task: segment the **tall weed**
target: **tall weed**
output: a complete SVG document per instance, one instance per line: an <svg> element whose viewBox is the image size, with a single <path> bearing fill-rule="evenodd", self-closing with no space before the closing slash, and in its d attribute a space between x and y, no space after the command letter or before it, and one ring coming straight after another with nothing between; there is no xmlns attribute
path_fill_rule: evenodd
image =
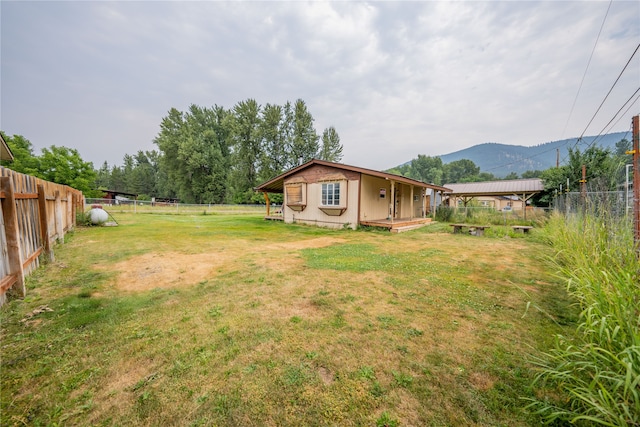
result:
<svg viewBox="0 0 640 427"><path fill-rule="evenodd" d="M553 261L559 273L566 281L568 290L581 309L576 337L557 336L555 347L535 362L542 369L536 380L537 384L554 387L558 392L552 396L545 396L528 406L549 422L566 421L580 424L616 426L640 426L640 263L634 246L631 220L614 218L599 210L598 215L593 212L566 218L558 215L550 218L543 237L554 247L556 255Z"/></svg>

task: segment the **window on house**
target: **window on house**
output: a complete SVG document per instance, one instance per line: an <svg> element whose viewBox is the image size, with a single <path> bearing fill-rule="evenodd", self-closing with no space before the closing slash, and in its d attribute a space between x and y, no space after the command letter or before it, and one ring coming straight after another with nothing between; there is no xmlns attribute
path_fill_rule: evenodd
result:
<svg viewBox="0 0 640 427"><path fill-rule="evenodd" d="M324 206L340 206L340 183L322 183L322 197L321 204Z"/></svg>
<svg viewBox="0 0 640 427"><path fill-rule="evenodd" d="M287 185L287 204L290 205L303 204L302 187L302 183L297 185Z"/></svg>

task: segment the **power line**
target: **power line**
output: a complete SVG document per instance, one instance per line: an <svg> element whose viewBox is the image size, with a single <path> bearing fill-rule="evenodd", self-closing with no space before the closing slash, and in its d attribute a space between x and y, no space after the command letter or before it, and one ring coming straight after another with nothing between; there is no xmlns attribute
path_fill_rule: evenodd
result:
<svg viewBox="0 0 640 427"><path fill-rule="evenodd" d="M596 137L587 147L588 148L592 146L605 132L605 129L615 120L618 115L632 99L635 96L640 92L640 86L631 96L614 115L611 120L607 123ZM640 96L639 96L628 106L626 111L622 114L618 120L619 121L629 110L638 100Z"/></svg>
<svg viewBox="0 0 640 427"><path fill-rule="evenodd" d="M595 42L593 47L586 67L581 81L577 92L575 97L566 123L561 135L561 140L564 135L568 126L569 122L571 118L580 93L592 59L597 45L605 23L613 0L610 1L599 31Z"/></svg>
<svg viewBox="0 0 640 427"><path fill-rule="evenodd" d="M591 124L600 110L603 105L625 71L631 61L637 52L640 48L640 43L638 45L629 59L616 79L606 95L589 122L583 131L576 144L582 139L588 128Z"/></svg>

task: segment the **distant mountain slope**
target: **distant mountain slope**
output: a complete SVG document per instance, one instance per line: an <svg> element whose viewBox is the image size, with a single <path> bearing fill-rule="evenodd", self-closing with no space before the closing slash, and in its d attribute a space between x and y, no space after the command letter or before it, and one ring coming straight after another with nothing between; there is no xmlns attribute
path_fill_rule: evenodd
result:
<svg viewBox="0 0 640 427"><path fill-rule="evenodd" d="M528 170L544 170L556 165L556 150L560 149L560 162L567 157L568 147L574 147L578 138L572 138L559 141L549 142L532 147L518 146L495 143L484 143L445 155L440 156L444 164L463 159L472 160L482 171L491 173L498 177L503 177L514 171L519 175ZM625 138L630 140L631 134L624 131L601 136L596 145L605 148L615 149L615 144ZM590 145L596 137L584 137L578 147L582 152Z"/></svg>

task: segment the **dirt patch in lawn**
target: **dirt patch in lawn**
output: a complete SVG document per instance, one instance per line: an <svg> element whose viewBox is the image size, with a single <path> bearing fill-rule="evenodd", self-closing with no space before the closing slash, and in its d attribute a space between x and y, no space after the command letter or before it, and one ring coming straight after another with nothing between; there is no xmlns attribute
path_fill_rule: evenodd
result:
<svg viewBox="0 0 640 427"><path fill-rule="evenodd" d="M241 263L240 259L246 261L248 256L253 261L278 271L282 271L299 265L299 257L283 256L292 252L307 248L320 248L343 242L343 239L331 237L323 237L314 239L277 243L265 243L247 242L231 247L227 247L221 251L192 254L174 252L162 253L150 253L134 257L109 266L102 265L98 268L119 272L114 282L114 286L123 291L143 291L158 288L162 289L189 286L211 278L219 274L239 268Z"/></svg>

